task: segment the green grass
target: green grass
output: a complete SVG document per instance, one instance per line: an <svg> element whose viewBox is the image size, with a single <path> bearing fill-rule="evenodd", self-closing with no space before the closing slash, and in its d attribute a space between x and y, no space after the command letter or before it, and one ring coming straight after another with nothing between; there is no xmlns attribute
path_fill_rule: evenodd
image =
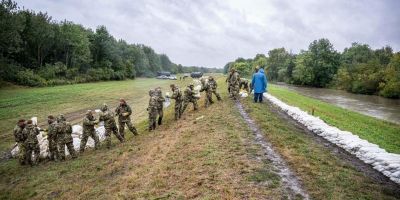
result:
<svg viewBox="0 0 400 200"><path fill-rule="evenodd" d="M400 153L400 125L389 122L368 116L339 107L325 102L301 95L283 88L269 84L269 93L270 93L287 104L301 108L301 109L310 113L313 107L316 109L314 115L319 117L327 123L336 127L342 130L349 131L372 143L376 144L388 151L392 153Z"/></svg>
<svg viewBox="0 0 400 200"><path fill-rule="evenodd" d="M287 119L280 118L277 113L272 111L270 105L266 104L256 104L251 102L253 101L249 98L242 101L251 118L255 120L264 134L266 138L283 157L290 167L300 178L306 190L310 195L312 199L397 199L399 194L392 189L384 187L353 167L346 161L340 159L322 144L316 141L302 130L289 123ZM275 179L264 173L252 175L251 178L256 180Z"/></svg>

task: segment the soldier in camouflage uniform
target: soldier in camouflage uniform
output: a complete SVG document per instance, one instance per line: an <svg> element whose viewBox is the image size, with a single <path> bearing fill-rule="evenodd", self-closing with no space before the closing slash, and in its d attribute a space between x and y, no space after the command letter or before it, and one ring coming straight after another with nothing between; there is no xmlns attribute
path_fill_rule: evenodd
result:
<svg viewBox="0 0 400 200"><path fill-rule="evenodd" d="M240 79L239 86L239 90L243 88L248 93L250 92L249 85L249 81L247 79L241 78Z"/></svg>
<svg viewBox="0 0 400 200"><path fill-rule="evenodd" d="M157 99L158 107L157 105L158 121L158 125L162 125L163 113L163 103L165 102L165 98L162 96L162 92L160 87L157 87L155 90L155 95Z"/></svg>
<svg viewBox="0 0 400 200"><path fill-rule="evenodd" d="M187 107L189 103L193 103L194 110L198 110L198 107L197 102L198 98L195 95L194 89L194 85L192 84L191 84L185 89L184 94L183 107L181 111L181 115L183 114Z"/></svg>
<svg viewBox="0 0 400 200"><path fill-rule="evenodd" d="M210 87L208 82L203 78L202 80L201 78L201 85L202 83L200 91L201 92L205 91L206 94L205 99L205 107L207 107L211 104L214 103L212 99L212 92L211 87Z"/></svg>
<svg viewBox="0 0 400 200"><path fill-rule="evenodd" d="M23 165L27 164L26 155L26 149L25 142L27 138L27 135L25 135L24 136L23 131L25 127L25 120L21 119L20 119L15 127L13 131L15 140L17 143L19 149L18 158L20 164Z"/></svg>
<svg viewBox="0 0 400 200"><path fill-rule="evenodd" d="M58 149L60 157L61 160L65 160L66 154L65 150L65 146L67 147L68 151L73 159L77 158L76 153L73 144L73 139L71 135L72 133L72 126L67 122L65 117L63 116L65 115L60 114L57 118L57 133L58 145Z"/></svg>
<svg viewBox="0 0 400 200"><path fill-rule="evenodd" d="M23 135L26 135L27 137L26 141L25 139L26 155L27 163L31 164L29 165L34 165L38 163L39 158L40 154L40 150L39 143L37 137L38 134L40 133L38 128L33 125L32 120L28 120L26 125L23 131ZM32 153L34 153L35 159L34 161L32 158Z"/></svg>
<svg viewBox="0 0 400 200"><path fill-rule="evenodd" d="M131 107L128 105L124 99L120 99L120 103L118 107L117 107L115 111L116 115L118 115L119 130L120 134L123 138L125 138L124 136L125 124L126 124L131 132L135 135L137 135L138 134L136 129L132 124L130 117L130 116L132 113Z"/></svg>
<svg viewBox="0 0 400 200"><path fill-rule="evenodd" d="M112 147L111 146L111 134L114 133L114 134L118 139L121 143L125 141L124 140L120 134L119 134L117 126L114 118L114 114L109 110L107 105L105 104L104 103L101 109L102 113L100 113L99 121L104 121L105 133L106 139L105 139L107 147L108 148Z"/></svg>
<svg viewBox="0 0 400 200"><path fill-rule="evenodd" d="M217 91L217 83L213 77L211 76L209 76L208 83L211 89L211 91L216 97L218 101L221 101L221 98L218 92Z"/></svg>
<svg viewBox="0 0 400 200"><path fill-rule="evenodd" d="M49 115L48 118L48 133L47 137L49 145L49 159L57 161L59 158L59 156L57 148L57 125L55 117L51 115Z"/></svg>
<svg viewBox="0 0 400 200"><path fill-rule="evenodd" d="M235 100L238 99L239 89L239 84L240 78L238 72L234 69L232 69L233 72L231 76L230 77L229 85L230 89L230 97Z"/></svg>
<svg viewBox="0 0 400 200"><path fill-rule="evenodd" d="M182 94L180 90L176 85L172 84L170 85L172 92L172 96L169 98L174 99L175 99L175 108L174 106L175 112L175 120L178 120L181 116L182 103L183 99Z"/></svg>
<svg viewBox="0 0 400 200"><path fill-rule="evenodd" d="M81 153L84 152L87 141L90 135L90 138L91 136L95 143L95 148L96 150L99 146L99 139L95 131L95 127L94 126L99 123L98 122L94 116L91 110L88 110L83 120L83 132L82 139L80 145L80 151Z"/></svg>
<svg viewBox="0 0 400 200"><path fill-rule="evenodd" d="M149 125L148 130L150 131L155 130L156 126L156 120L158 112L158 98L156 93L154 90L150 90L149 93L150 98L149 100L149 104L147 109L149 116Z"/></svg>

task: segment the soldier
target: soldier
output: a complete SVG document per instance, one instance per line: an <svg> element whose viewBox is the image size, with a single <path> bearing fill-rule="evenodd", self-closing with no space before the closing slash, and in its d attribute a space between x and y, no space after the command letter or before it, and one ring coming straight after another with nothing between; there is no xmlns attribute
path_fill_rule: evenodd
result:
<svg viewBox="0 0 400 200"><path fill-rule="evenodd" d="M176 85L172 84L170 85L172 92L172 96L169 98L174 99L175 99L175 108L174 106L175 112L175 120L177 120L181 117L182 101L183 101L182 94L180 90Z"/></svg>
<svg viewBox="0 0 400 200"><path fill-rule="evenodd" d="M156 120L158 112L158 99L157 95L156 95L154 90L150 90L149 93L150 98L149 100L149 104L147 109L149 116L149 125L148 130L150 131L155 130L156 126Z"/></svg>
<svg viewBox="0 0 400 200"><path fill-rule="evenodd" d="M243 88L248 93L250 92L249 85L249 81L247 79L241 78L240 79L239 86L239 90Z"/></svg>
<svg viewBox="0 0 400 200"><path fill-rule="evenodd" d="M157 99L157 107L158 121L158 125L162 125L163 113L163 103L165 102L165 98L162 96L162 92L160 87L157 87L155 90L155 95Z"/></svg>
<svg viewBox="0 0 400 200"><path fill-rule="evenodd" d="M15 140L17 143L19 149L18 158L20 164L23 165L27 164L26 155L26 149L25 142L27 138L27 135L25 135L24 136L23 131L25 127L25 121L24 119L20 119L15 127L13 131Z"/></svg>
<svg viewBox="0 0 400 200"><path fill-rule="evenodd" d="M121 98L120 101L120 105L116 108L115 112L117 116L118 114L119 131L122 138L126 138L124 136L125 123L126 124L131 132L135 135L137 135L138 134L136 128L132 125L131 121L130 116L132 113L131 107L128 105L127 104L125 100Z"/></svg>
<svg viewBox="0 0 400 200"><path fill-rule="evenodd" d="M114 118L114 114L108 108L107 104L103 104L102 108L101 109L102 113L100 113L99 121L104 121L104 122L106 141L107 148L110 148L111 146L111 134L114 133L114 134L118 139L121 143L125 141L124 140L120 134L119 134L117 126Z"/></svg>
<svg viewBox="0 0 400 200"><path fill-rule="evenodd" d="M58 149L60 157L61 160L65 160L66 153L65 152L65 145L67 148L73 160L77 157L76 154L73 144L73 139L71 135L72 133L72 126L67 122L65 117L63 116L65 115L60 114L57 118L57 133L58 145Z"/></svg>
<svg viewBox="0 0 400 200"><path fill-rule="evenodd" d="M240 78L238 72L234 69L232 69L232 75L230 77L230 97L235 100L238 98L239 88L239 84Z"/></svg>
<svg viewBox="0 0 400 200"><path fill-rule="evenodd" d="M81 153L84 152L87 141L89 136L95 141L95 149L97 149L99 145L99 139L95 131L95 127L94 126L99 123L98 122L94 116L91 110L88 110L83 120L83 133L81 142L80 147L80 151Z"/></svg>
<svg viewBox="0 0 400 200"><path fill-rule="evenodd" d="M213 77L211 76L209 76L208 82L211 89L211 91L216 97L218 101L221 101L221 98L218 92L217 91L217 83Z"/></svg>
<svg viewBox="0 0 400 200"><path fill-rule="evenodd" d="M205 100L205 107L207 107L211 104L214 103L212 99L212 92L211 87L210 87L208 82L203 78L201 80L201 85L202 83L200 91L201 92L205 91L206 95Z"/></svg>
<svg viewBox="0 0 400 200"><path fill-rule="evenodd" d="M26 141L25 139L26 154L27 164L28 162L31 166L37 164L38 160L39 160L40 152L39 141L38 143L37 135L40 133L38 128L33 125L32 120L28 120L26 125L23 131L23 135L26 135L27 137ZM34 153L35 159L34 161L32 158L32 153Z"/></svg>
<svg viewBox="0 0 400 200"><path fill-rule="evenodd" d="M181 115L182 115L189 103L193 103L194 110L196 110L198 109L197 100L199 98L195 97L194 86L195 85L191 84L185 89L184 94L184 98L183 107L181 111Z"/></svg>
<svg viewBox="0 0 400 200"><path fill-rule="evenodd" d="M57 161L58 158L59 160L59 156L57 148L57 127L56 127L57 125L55 117L53 115L49 115L48 118L48 133L47 137L49 145L49 159L52 160Z"/></svg>

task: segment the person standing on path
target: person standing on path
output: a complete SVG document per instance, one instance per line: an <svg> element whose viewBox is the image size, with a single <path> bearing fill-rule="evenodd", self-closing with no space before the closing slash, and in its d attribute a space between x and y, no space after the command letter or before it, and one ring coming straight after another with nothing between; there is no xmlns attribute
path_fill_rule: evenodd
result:
<svg viewBox="0 0 400 200"><path fill-rule="evenodd" d="M253 90L254 88L254 101L255 103L259 102L262 103L263 99L263 93L267 91L267 78L264 72L264 68L263 70L262 68L257 71L259 72L254 73L252 78L252 82L251 85ZM258 68L257 66L256 70Z"/></svg>

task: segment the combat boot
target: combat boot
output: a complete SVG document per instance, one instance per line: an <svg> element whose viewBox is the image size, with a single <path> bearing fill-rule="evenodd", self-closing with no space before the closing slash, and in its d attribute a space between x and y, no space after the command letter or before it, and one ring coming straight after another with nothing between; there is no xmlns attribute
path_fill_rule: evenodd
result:
<svg viewBox="0 0 400 200"><path fill-rule="evenodd" d="M158 120L158 125L162 125L162 118L164 117L159 117Z"/></svg>

